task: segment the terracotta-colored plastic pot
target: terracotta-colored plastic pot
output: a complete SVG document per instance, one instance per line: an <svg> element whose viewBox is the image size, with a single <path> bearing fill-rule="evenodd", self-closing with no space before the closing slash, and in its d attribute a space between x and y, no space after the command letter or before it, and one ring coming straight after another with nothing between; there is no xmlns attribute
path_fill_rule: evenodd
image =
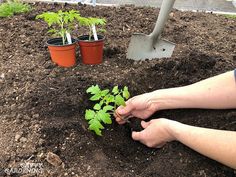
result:
<svg viewBox="0 0 236 177"><path fill-rule="evenodd" d="M82 58L82 62L85 64L98 64L102 63L103 56L104 38L105 40L104 36L100 35L98 35L98 40L96 41L92 38L91 42L90 40L89 42L89 35L83 35L78 38L78 42L80 47L80 53Z"/></svg>
<svg viewBox="0 0 236 177"><path fill-rule="evenodd" d="M48 48L51 56L52 61L59 65L59 66L66 67L71 67L75 65L76 63L76 49L77 41L74 39L72 39L72 44L70 44L62 45L62 38L54 38L47 41Z"/></svg>

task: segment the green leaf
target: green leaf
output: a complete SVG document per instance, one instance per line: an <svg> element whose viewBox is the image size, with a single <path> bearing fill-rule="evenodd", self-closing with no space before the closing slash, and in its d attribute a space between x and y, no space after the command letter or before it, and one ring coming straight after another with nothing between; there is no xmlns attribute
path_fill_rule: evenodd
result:
<svg viewBox="0 0 236 177"><path fill-rule="evenodd" d="M117 94L119 93L119 89L118 86L116 86L112 89L112 93L116 95Z"/></svg>
<svg viewBox="0 0 236 177"><path fill-rule="evenodd" d="M86 120L90 120L93 119L96 113L92 110L88 109L90 110L86 110L85 117Z"/></svg>
<svg viewBox="0 0 236 177"><path fill-rule="evenodd" d="M65 39L66 37L66 32L70 33L75 27L75 20L80 17L80 15L78 11L73 10L64 12L60 10L57 12L46 12L36 16L36 19L42 19L47 23L50 28L54 29L56 30L50 30L50 32L54 33L51 35L55 36L59 36L63 39ZM65 40L63 40L63 44L65 44L69 42Z"/></svg>
<svg viewBox="0 0 236 177"><path fill-rule="evenodd" d="M114 106L108 105L106 106L104 106L103 109L105 112L109 111L114 109Z"/></svg>
<svg viewBox="0 0 236 177"><path fill-rule="evenodd" d="M107 104L115 102L115 97L112 95L107 95L104 99L106 103Z"/></svg>
<svg viewBox="0 0 236 177"><path fill-rule="evenodd" d="M103 116L104 116L105 111L101 110L100 109L97 113L97 118L100 122L101 121Z"/></svg>
<svg viewBox="0 0 236 177"><path fill-rule="evenodd" d="M130 97L130 92L129 94L128 88L129 87L125 86L122 93L123 97L127 99Z"/></svg>
<svg viewBox="0 0 236 177"><path fill-rule="evenodd" d="M79 21L80 26L89 26L90 24L90 20L89 19L84 17L81 17L76 19Z"/></svg>
<svg viewBox="0 0 236 177"><path fill-rule="evenodd" d="M101 92L101 91L98 85L93 86L95 85L93 85L87 89L86 92L86 93L97 94Z"/></svg>
<svg viewBox="0 0 236 177"><path fill-rule="evenodd" d="M101 91L101 96L105 96L109 93L109 89L106 89Z"/></svg>
<svg viewBox="0 0 236 177"><path fill-rule="evenodd" d="M94 105L96 106L93 107L94 110L100 110L101 108L100 104L98 103Z"/></svg>
<svg viewBox="0 0 236 177"><path fill-rule="evenodd" d="M121 105L125 106L125 102L124 98L120 95L116 95L115 98L115 104L119 106Z"/></svg>
<svg viewBox="0 0 236 177"><path fill-rule="evenodd" d="M30 5L23 3L19 1L11 1L7 0L9 1L2 3L4 2L0 3L0 17L8 17L12 16L16 14L28 12L33 9L30 6Z"/></svg>
<svg viewBox="0 0 236 177"><path fill-rule="evenodd" d="M101 95L99 94L95 94L97 95L93 95L90 99L92 101L96 101L100 99L101 97Z"/></svg>
<svg viewBox="0 0 236 177"><path fill-rule="evenodd" d="M111 116L111 112L114 112L115 107L122 105L125 105L125 99L128 99L130 95L128 89L129 88L125 86L124 88L119 90L118 86L113 87L111 94L109 90L110 89L101 90L98 85L93 85L86 90L87 93L91 93L93 97L90 97L90 100L95 101L97 103L93 106L93 110L86 110L85 118L88 122L89 126L89 130L90 130L94 131L97 135L101 136L102 135L102 131L100 130L104 129L103 124L111 124L112 122Z"/></svg>
<svg viewBox="0 0 236 177"><path fill-rule="evenodd" d="M54 29L50 29L49 31L48 29L48 33L56 33L58 31Z"/></svg>
<svg viewBox="0 0 236 177"><path fill-rule="evenodd" d="M97 115L97 119L100 121L102 121L106 124L111 124L112 122L111 117L110 119L110 114L105 112L106 111L101 110L99 111L98 111Z"/></svg>
<svg viewBox="0 0 236 177"><path fill-rule="evenodd" d="M101 131L101 129L104 129L103 125L98 121L98 120L94 119L89 122L90 126L89 125L89 130L94 131L97 135L102 136Z"/></svg>
<svg viewBox="0 0 236 177"><path fill-rule="evenodd" d="M105 19L97 18L90 17L89 20L91 25L105 25L106 24L106 20Z"/></svg>
<svg viewBox="0 0 236 177"><path fill-rule="evenodd" d="M111 117L110 119L111 115L107 113L105 113L102 118L102 121L106 124L111 124L112 122Z"/></svg>
<svg viewBox="0 0 236 177"><path fill-rule="evenodd" d="M104 103L104 100L102 100L99 102L99 103L101 107Z"/></svg>

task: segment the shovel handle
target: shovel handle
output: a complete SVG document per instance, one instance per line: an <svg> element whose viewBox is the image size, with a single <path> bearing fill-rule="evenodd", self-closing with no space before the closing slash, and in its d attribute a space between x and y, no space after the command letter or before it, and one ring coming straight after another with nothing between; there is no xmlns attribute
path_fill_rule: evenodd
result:
<svg viewBox="0 0 236 177"><path fill-rule="evenodd" d="M169 16L169 14L171 10L173 7L175 0L163 0L162 2L160 11L153 31L150 35L152 39L153 38L154 41L159 40L157 39L161 36L160 35L164 28L166 22Z"/></svg>

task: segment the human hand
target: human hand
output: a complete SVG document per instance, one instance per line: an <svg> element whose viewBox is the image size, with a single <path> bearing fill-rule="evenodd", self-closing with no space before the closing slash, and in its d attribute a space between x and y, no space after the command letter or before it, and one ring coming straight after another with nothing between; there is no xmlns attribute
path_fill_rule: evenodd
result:
<svg viewBox="0 0 236 177"><path fill-rule="evenodd" d="M141 126L145 129L139 132L133 131L132 134L132 138L137 141L139 141L145 145L149 147L156 148L160 148L165 144L168 142L175 140L176 140L171 131L170 125L174 125L173 124L172 122L176 122L174 121L163 118L159 118L161 119L155 119L148 122L142 121L141 124Z"/></svg>
<svg viewBox="0 0 236 177"><path fill-rule="evenodd" d="M144 93L146 94L139 95L132 98L127 101L126 100L126 105L125 107L123 106L118 107L116 111L115 112L116 121L120 124L126 123L124 122L126 121L122 118L129 117L135 117L143 119L145 119L152 115L156 110L157 112L157 107L151 102L152 97L151 93Z"/></svg>

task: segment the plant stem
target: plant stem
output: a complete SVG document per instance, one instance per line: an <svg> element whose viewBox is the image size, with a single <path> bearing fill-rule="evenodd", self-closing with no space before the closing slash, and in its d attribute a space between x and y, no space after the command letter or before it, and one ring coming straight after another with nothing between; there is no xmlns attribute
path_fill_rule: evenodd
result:
<svg viewBox="0 0 236 177"><path fill-rule="evenodd" d="M64 27L63 17L60 18L61 26L60 24L61 28L61 34L63 45L65 45L65 40Z"/></svg>
<svg viewBox="0 0 236 177"><path fill-rule="evenodd" d="M89 41L91 41L92 31L92 26L89 25Z"/></svg>
<svg viewBox="0 0 236 177"><path fill-rule="evenodd" d="M106 112L109 114L113 115L114 113L114 111L110 111L112 112Z"/></svg>

